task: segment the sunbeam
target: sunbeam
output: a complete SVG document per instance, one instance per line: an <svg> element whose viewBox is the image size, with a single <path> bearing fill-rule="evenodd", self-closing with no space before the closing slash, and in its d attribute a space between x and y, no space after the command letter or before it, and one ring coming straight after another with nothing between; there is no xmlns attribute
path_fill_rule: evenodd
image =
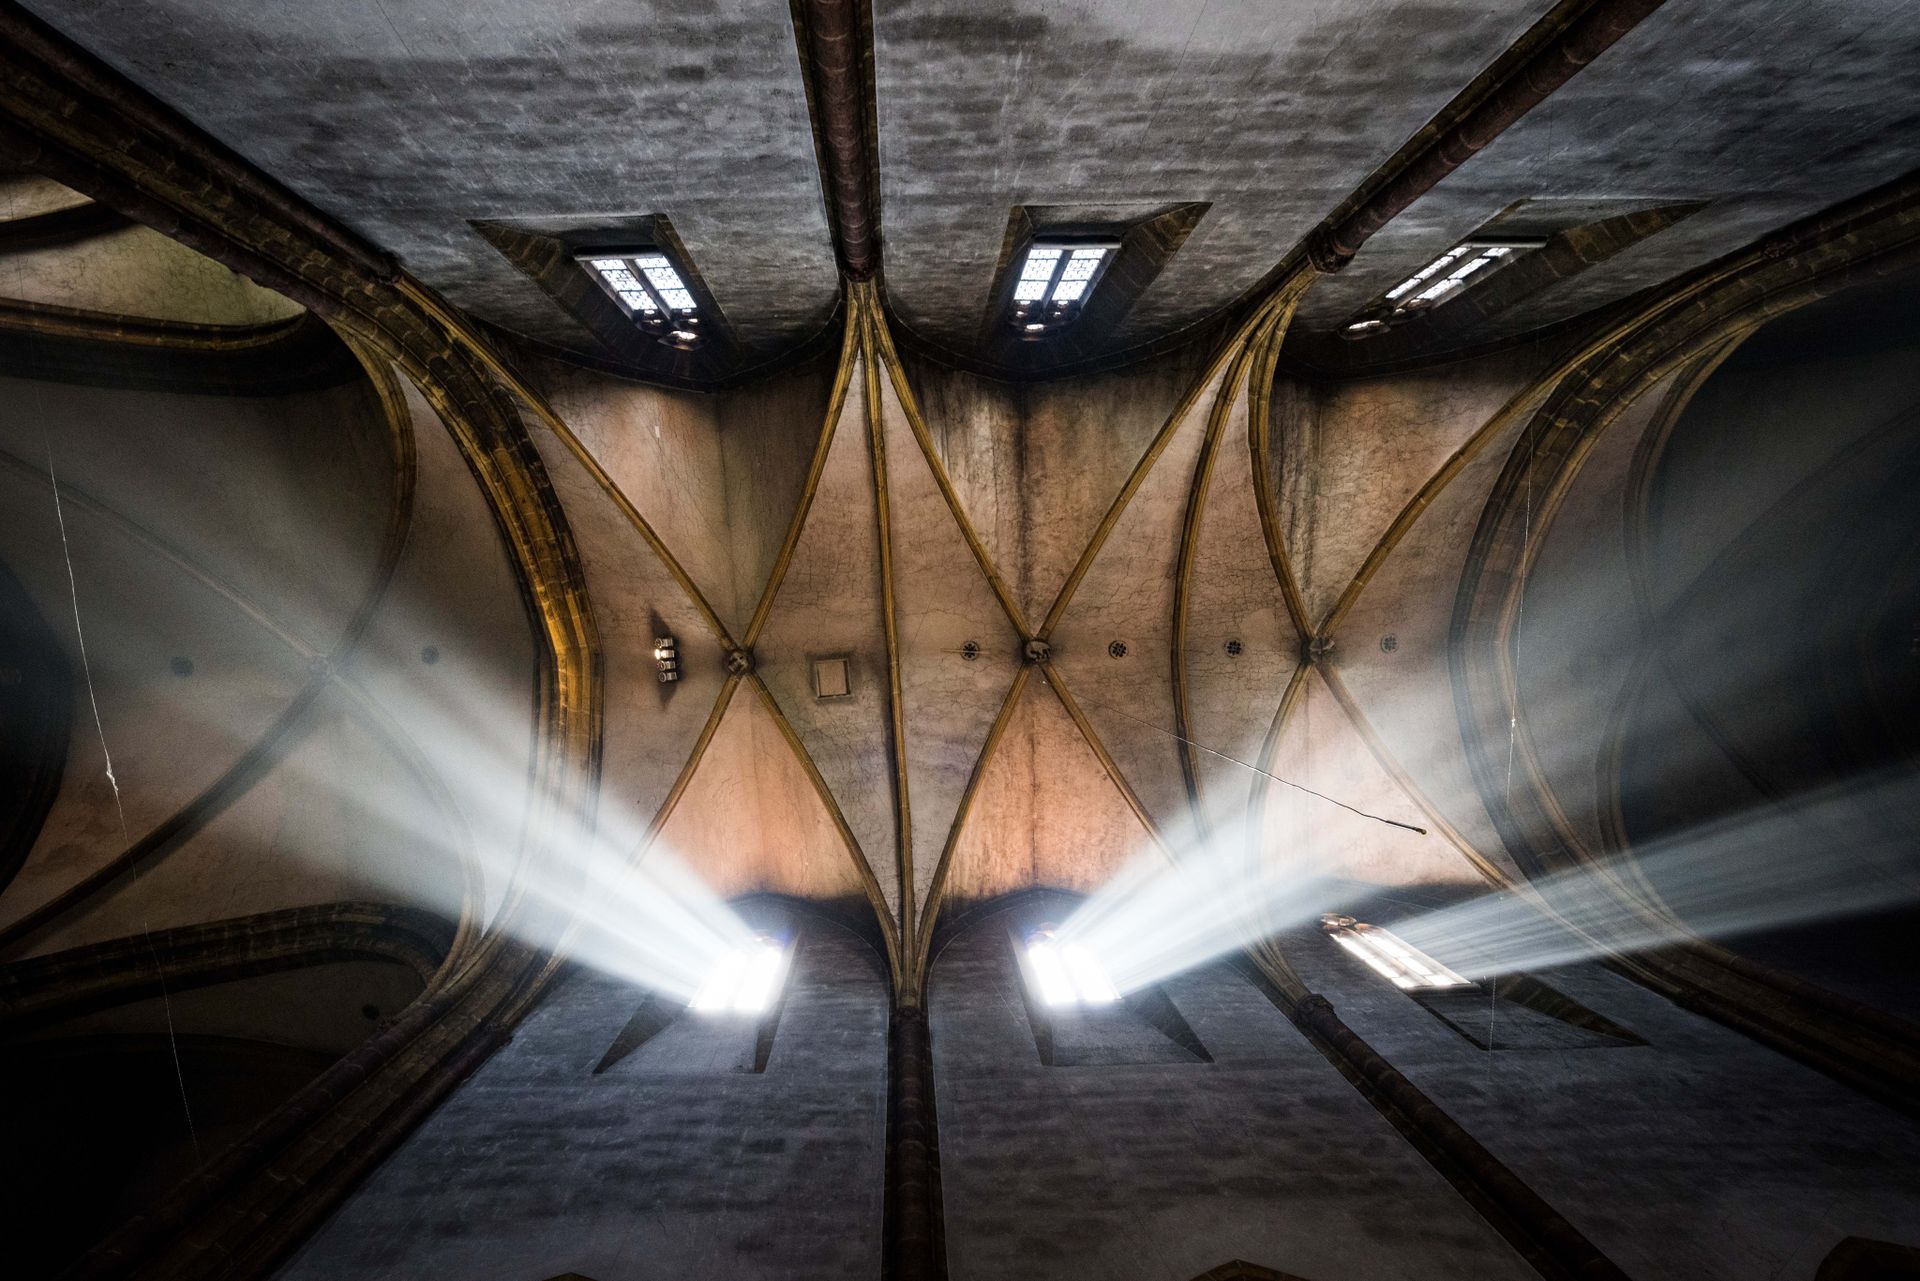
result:
<svg viewBox="0 0 1920 1281"><path fill-rule="evenodd" d="M1889 776L1867 784L1830 788L1789 808L1769 805L1689 831L1636 855L1543 877L1524 890L1498 890L1393 924L1396 935L1455 971L1479 979L1672 945L1692 934L1713 940L1845 918L1920 901L1920 881L1893 861L1858 857L1839 862L1814 855L1811 832L1836 833L1856 852L1875 850L1880 817L1911 801L1905 776ZM1121 992L1133 991L1342 908L1342 893L1309 840L1288 851L1262 847L1245 821L1190 829L1165 849L1149 846L1055 931L1060 944L1092 953Z"/></svg>
<svg viewBox="0 0 1920 1281"><path fill-rule="evenodd" d="M1681 929L1720 942L1774 929L1831 922L1920 901L1920 882L1910 869L1868 857L1822 858L1814 834L1839 835L1843 846L1857 852L1876 849L1875 817L1911 804L1911 782L1898 775L1825 789L1788 809L1769 804L1689 831L1641 852L1631 863L1623 857L1534 880L1538 900L1521 893L1497 893L1397 922L1393 929L1413 945L1479 978L1559 965L1610 953L1629 954L1673 944L1685 937Z"/></svg>

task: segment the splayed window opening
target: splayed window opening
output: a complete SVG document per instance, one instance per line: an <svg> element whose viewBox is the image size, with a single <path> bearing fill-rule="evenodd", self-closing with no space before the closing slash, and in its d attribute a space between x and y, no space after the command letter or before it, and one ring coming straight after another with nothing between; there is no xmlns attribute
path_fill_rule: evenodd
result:
<svg viewBox="0 0 1920 1281"><path fill-rule="evenodd" d="M1396 324L1453 299L1493 277L1499 269L1546 245L1545 237L1472 236L1460 242L1393 287L1353 318L1343 329L1343 337L1362 338L1383 332Z"/></svg>
<svg viewBox="0 0 1920 1281"><path fill-rule="evenodd" d="M1027 245L1014 286L1008 322L1022 338L1041 338L1070 324L1081 312L1120 247L1119 241L1042 237Z"/></svg>
<svg viewBox="0 0 1920 1281"><path fill-rule="evenodd" d="M1050 1068L1119 1066L1132 1063L1211 1064L1213 1057L1160 983L1150 983L1121 992L1096 950L1087 941L1062 936L1062 927L1049 921L1031 929L1010 927L1009 941L1015 957L1021 996L1040 1065Z"/></svg>
<svg viewBox="0 0 1920 1281"><path fill-rule="evenodd" d="M720 956L689 1004L689 1009L701 1014L762 1014L772 1008L784 985L788 972L789 950L784 941L764 932L745 945L729 949Z"/></svg>
<svg viewBox="0 0 1920 1281"><path fill-rule="evenodd" d="M1321 917L1321 928L1335 943L1402 990L1411 991L1473 987L1472 982L1403 940L1387 929L1361 922L1350 916L1330 913Z"/></svg>
<svg viewBox="0 0 1920 1281"><path fill-rule="evenodd" d="M603 249L576 254L576 259L630 319L671 347L690 351L704 340L700 308L681 271L664 251L654 247L627 249Z"/></svg>
<svg viewBox="0 0 1920 1281"><path fill-rule="evenodd" d="M1120 999L1120 993L1099 960L1084 943L1059 939L1053 926L1041 926L1027 935L1024 946L1029 983L1043 1004L1052 1008L1111 1005Z"/></svg>
<svg viewBox="0 0 1920 1281"><path fill-rule="evenodd" d="M1510 974L1487 980L1478 986L1487 994L1484 1005L1475 987L1413 990L1407 994L1430 1015L1475 1048L1486 1052L1491 1073L1497 1052L1518 1051L1568 1052L1601 1048L1637 1048L1648 1043L1634 1031L1602 1015L1532 975Z"/></svg>

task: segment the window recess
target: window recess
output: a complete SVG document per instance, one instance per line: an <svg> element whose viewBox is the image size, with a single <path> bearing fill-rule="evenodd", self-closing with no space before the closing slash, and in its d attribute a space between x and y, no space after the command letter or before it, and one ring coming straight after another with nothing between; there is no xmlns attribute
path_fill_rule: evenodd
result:
<svg viewBox="0 0 1920 1281"><path fill-rule="evenodd" d="M1121 246L1117 239L1056 238L1043 236L1027 245L1014 286L1006 323L1023 339L1040 339L1071 324L1081 313Z"/></svg>
<svg viewBox="0 0 1920 1281"><path fill-rule="evenodd" d="M794 958L802 940L797 933L790 937L764 931L719 957L692 998L646 994L591 1072L597 1076L619 1068L623 1074L704 1074L718 1072L765 1074L784 1011Z"/></svg>
<svg viewBox="0 0 1920 1281"><path fill-rule="evenodd" d="M1382 927L1367 924L1345 915L1329 913L1321 917L1321 929L1341 948L1390 981L1435 1018L1480 1050L1561 1050L1645 1046L1645 1039L1538 979L1526 974L1508 974L1477 983L1465 978Z"/></svg>
<svg viewBox="0 0 1920 1281"><path fill-rule="evenodd" d="M1349 916L1329 913L1321 917L1321 929L1339 946L1403 990L1459 988L1473 986L1470 981L1383 928L1360 922Z"/></svg>
<svg viewBox="0 0 1920 1281"><path fill-rule="evenodd" d="M622 249L601 249L576 253L575 258L631 321L669 346L688 351L700 345L705 336L700 308L682 273L664 251L653 247Z"/></svg>
<svg viewBox="0 0 1920 1281"><path fill-rule="evenodd" d="M468 224L553 301L591 341L592 351L562 328L527 335L575 351L589 363L611 362L615 373L665 385L708 390L735 377L757 359L734 333L717 298L665 213L565 220L544 225L475 220Z"/></svg>
<svg viewBox="0 0 1920 1281"><path fill-rule="evenodd" d="M1349 321L1341 332L1347 338L1363 338L1376 334L1458 297L1490 279L1501 269L1546 246L1548 237L1476 235L1460 242L1388 290Z"/></svg>
<svg viewBox="0 0 1920 1281"><path fill-rule="evenodd" d="M1156 1063L1174 1064L1211 1063L1212 1057L1160 983L1123 994L1112 981L1098 957L1082 944L1058 939L1055 925L1043 924L1031 930L1010 932L1019 983L1040 1064L1050 1068L1101 1067Z"/></svg>

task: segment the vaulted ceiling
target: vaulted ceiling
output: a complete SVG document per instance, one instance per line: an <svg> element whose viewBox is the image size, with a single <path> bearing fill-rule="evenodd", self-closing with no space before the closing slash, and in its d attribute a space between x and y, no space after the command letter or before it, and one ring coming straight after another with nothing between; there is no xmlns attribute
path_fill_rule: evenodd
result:
<svg viewBox="0 0 1920 1281"><path fill-rule="evenodd" d="M289 6L159 0L113 5L34 0L28 6L482 320L584 354L598 350L588 333L472 228L489 220L555 233L665 213L739 335L763 357L793 349L829 326L839 289L814 137L828 93L813 82L788 4L764 0L696 5L589 0L445 4L337 0ZM1031 204L1077 220L1128 220L1188 201L1210 206L1189 238L1102 346L1112 354L1167 340L1229 307L1535 23L1581 7L1534 1L1377 0L1309 5L999 0L994 3L880 3L850 34L873 208L880 227L887 302L911 335L963 358L975 354L1012 209ZM1812 6L1792 0L1745 0L1735 5L1666 4L1373 239L1351 268L1307 296L1295 327L1305 345L1466 233L1523 200L1555 225L1635 209L1705 201L1692 216L1499 313L1423 339L1427 352L1526 333L1624 298L1911 168L1920 43L1902 0Z"/></svg>
<svg viewBox="0 0 1920 1281"><path fill-rule="evenodd" d="M1002 1072L1018 993L993 907L1057 905L1208 848L1237 858L1193 930L1253 976L1205 975L1183 993L1239 1051L1246 1090L1305 1104L1187 1155L1204 1196L1117 1180L1112 1221L1199 1206L1187 1248L1241 1217L1286 1240L1269 1192L1216 1196L1237 1151L1297 1200L1342 1149L1344 1192L1407 1237L1444 1236L1497 1273L1618 1276L1610 1257L1666 1267L1666 1233L1625 1228L1584 1185L1760 1168L1809 1204L1907 1213L1915 1197L1877 1173L1919 1142L1795 1066L1772 1107L1831 1146L1838 1176L1731 1135L1721 1063L1777 1081L1689 1007L1910 1112L1920 1066L1911 991L1842 944L1722 947L1706 885L1796 902L1809 866L1871 906L1914 901L1912 584L1920 202L1920 28L1907 1L1255 0L313 0L32 0L0 15L0 727L34 748L0 785L0 1033L154 1032L143 964L183 979L188 1035L286 1037L289 1008L317 1010L306 1049L344 1058L287 1063L279 1123L93 1260L164 1262L186 1276L268 1267L541 1003L581 1046L629 995L620 982L558 988L563 956L596 963L594 930L634 947L633 902L581 893L587 850L660 888L687 867L704 906L768 893L856 928L804 957L794 1074L709 1126L732 1093L696 1079L648 1121L674 1137L765 1125L763 1170L829 1113L852 1175L838 1251L859 1259L885 1205L941 1213L913 1099L955 1101L954 1259L1060 1202L1008 1207L1007 1166L1084 1158L1014 1111L1073 1092ZM1246 942L1219 904L1281 880L1384 904L1516 900L1602 867L1611 897L1582 944L1637 982L1645 1077L1510 1072L1504 1097L1381 1017L1380 993L1335 970L1307 912ZM992 298L1026 227L1147 227L1110 322L1020 346ZM682 253L731 335L685 360L605 308L571 253L642 226ZM1342 337L1358 308L1494 220L1552 248L1384 336ZM1637 1133L1617 1082L1680 1090L1711 1146ZM1497 1105L1525 1085L1571 1139L1512 1157ZM1785 1192L1728 1192L1770 1265L1811 1247L1771 1219ZM1712 824L1717 865L1653 863L1664 841ZM595 1214L617 1183L588 1161L559 1178ZM888 1274L907 1277L937 1231L889 1234ZM1141 1129L1124 1075L1090 1131ZM976 1144L993 1129L1041 1134L1036 1159ZM468 1205L431 1161L411 1168L424 1197ZM674 1157L692 1201L727 1161ZM554 1086L546 1045L530 1034L515 1068ZM599 1126L604 1104L570 1081L550 1094ZM1382 1269L1438 1258L1425 1239L1385 1246ZM331 1231L349 1255L373 1237L344 1217ZM438 1251L416 1216L392 1238ZM1345 1245L1314 1222L1318 1261Z"/></svg>
<svg viewBox="0 0 1920 1281"><path fill-rule="evenodd" d="M1093 888L1126 856L1212 814L1244 812L1328 870L1390 882L1511 878L1526 846L1458 748L1459 585L1515 466L1509 453L1550 391L1679 324L1658 290L1718 260L1714 282L1760 278L1777 255L1744 249L1764 234L1816 246L1838 235L1794 220L1899 177L1917 157L1903 107L1920 37L1890 4L1823 9L1759 0L1706 13L1682 4L1120 5L491 5L70 5L44 0L35 9L480 323L473 350L525 409L575 543L605 665L602 818L637 848L662 839L723 887L867 899L911 991L941 898L982 898L1035 883ZM783 372L708 386L624 363L477 224L560 236L664 216L755 363L792 355ZM1125 316L1057 377L997 366L981 340L1016 208L1069 224L1130 220L1193 201L1199 218ZM168 324L296 325L297 311L145 229L107 220L61 247L29 247L63 190L22 174L7 187L22 243L7 264L28 333L47 304ZM1400 379L1338 382L1381 350L1332 338L1357 306L1488 219L1553 229L1649 209L1664 218L1500 310L1442 309L1391 351ZM1272 775L1320 781L1391 826L1326 811L1309 824ZM851 659L851 698L817 699L810 664L823 654ZM683 645L682 681L658 688L651 651L665 633ZM1732 286L1714 340L1744 333ZM1862 226L1904 226L1869 202Z"/></svg>

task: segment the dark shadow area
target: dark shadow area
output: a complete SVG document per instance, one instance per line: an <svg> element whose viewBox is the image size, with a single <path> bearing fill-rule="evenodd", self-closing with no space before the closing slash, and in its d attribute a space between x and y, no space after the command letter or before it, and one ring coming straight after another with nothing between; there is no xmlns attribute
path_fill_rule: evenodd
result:
<svg viewBox="0 0 1920 1281"><path fill-rule="evenodd" d="M1412 999L1476 1047L1488 1051L1616 1048L1646 1045L1646 1041L1630 1029L1603 1016L1535 977L1516 973L1465 989L1438 989L1410 992Z"/></svg>
<svg viewBox="0 0 1920 1281"><path fill-rule="evenodd" d="M54 1276L129 1217L146 1209L206 1160L213 1159L328 1066L334 1057L322 1052L235 1038L197 1035L128 1034L91 1036L7 1046L0 1067L10 1191L6 1197L4 1230L14 1276Z"/></svg>
<svg viewBox="0 0 1920 1281"><path fill-rule="evenodd" d="M14 574L0 563L0 890L12 879L31 850L57 794L66 762L71 718L70 670L57 640Z"/></svg>
<svg viewBox="0 0 1920 1281"><path fill-rule="evenodd" d="M1647 851L1680 848L1711 824L1732 822L1751 832L1756 858L1762 841L1827 879L1885 898L1884 910L1724 937L1747 956L1895 1014L1920 1017L1920 967L1910 946L1920 916L1920 626L1920 305L1909 278L1816 303L1764 327L1719 367L1680 416L1650 478L1646 574L1654 606L1650 684L1624 722L1619 800L1622 822L1654 887L1709 934L1727 933L1688 916L1692 860L1645 857ZM1737 851L1714 860L1726 877L1740 877Z"/></svg>

